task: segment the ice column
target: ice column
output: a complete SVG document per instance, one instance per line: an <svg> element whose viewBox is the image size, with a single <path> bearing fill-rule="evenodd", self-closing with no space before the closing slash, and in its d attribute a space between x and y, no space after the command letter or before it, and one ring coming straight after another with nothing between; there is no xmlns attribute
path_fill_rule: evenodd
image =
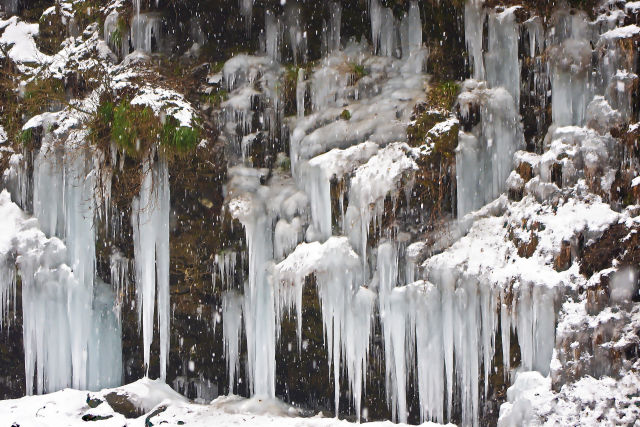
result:
<svg viewBox="0 0 640 427"><path fill-rule="evenodd" d="M95 271L95 196L96 180L89 153L81 146L85 136L84 132L74 130L61 145L51 134L45 135L41 149L36 157L34 172L34 212L51 238L47 239L33 224L19 231L25 235L18 240L16 249L18 268L22 281L23 315L23 338L24 342L26 387L27 393L52 392L67 387L82 389L94 389L118 385L121 379L120 329L113 312L114 299L112 294L104 293ZM53 234L64 237L66 245Z"/></svg>
<svg viewBox="0 0 640 427"><path fill-rule="evenodd" d="M483 46L482 47L484 22L486 14L483 7L483 0L470 0L465 2L464 18L465 32L465 40L470 59L473 78L477 80L484 80L485 77L484 72Z"/></svg>
<svg viewBox="0 0 640 427"><path fill-rule="evenodd" d="M240 12L245 22L246 33L249 35L251 31L252 18L253 10L253 6L254 0L239 0Z"/></svg>
<svg viewBox="0 0 640 427"><path fill-rule="evenodd" d="M550 53L552 73L552 117L554 124L561 126L576 125L580 126L584 124L587 106L593 95L589 78L589 70L591 62L591 49L588 41L570 38L566 40L559 46L552 49Z"/></svg>
<svg viewBox="0 0 640 427"><path fill-rule="evenodd" d="M329 2L328 11L329 9L329 21L324 23L323 45L323 52L328 54L340 49L341 45L341 28L342 6L340 2Z"/></svg>
<svg viewBox="0 0 640 427"><path fill-rule="evenodd" d="M456 153L456 177L458 184L457 202L459 219L495 199L504 189L507 178L512 169L513 155L524 143L519 117L512 97L504 88L488 89L474 81L468 81L459 98L461 116L468 121L472 114L480 113L480 123L473 128L472 132L460 132L459 143Z"/></svg>
<svg viewBox="0 0 640 427"><path fill-rule="evenodd" d="M412 1L409 6L409 9L403 18L401 24L401 42L403 58L406 58L420 50L422 46L422 24L420 14L420 10L417 1Z"/></svg>
<svg viewBox="0 0 640 427"><path fill-rule="evenodd" d="M153 339L154 323L154 312L157 292L158 324L160 339L160 378L165 381L169 347L169 332L170 318L169 295L169 227L170 205L168 162L162 156L157 162L147 159L142 167L144 175L139 196L134 199L132 205L132 218L135 264L137 305L139 319L142 325L143 333L144 357L145 370L148 374L150 359L150 347Z"/></svg>
<svg viewBox="0 0 640 427"><path fill-rule="evenodd" d="M305 72L303 68L299 68L298 72L296 90L296 99L297 113L297 117L304 117L305 111L305 99L307 84L305 81Z"/></svg>
<svg viewBox="0 0 640 427"><path fill-rule="evenodd" d="M145 13L141 14L137 14L133 17L131 25L131 40L134 50L140 50L147 53L151 53L160 50L162 33L162 19L160 15L156 13Z"/></svg>
<svg viewBox="0 0 640 427"><path fill-rule="evenodd" d="M355 406L358 419L360 418L363 385L366 380L366 370L370 345L373 312L375 303L375 295L371 290L360 287L361 278L359 257L351 248L346 237L331 237L324 243L315 242L300 244L292 254L274 268L274 284L280 292L294 293L301 297L305 277L315 273L318 294L320 300L324 334L329 363L329 370L333 373L335 406L336 416L339 410L340 382L340 374L346 370L349 383L349 389ZM301 298L289 298L288 299L298 305L297 312L301 313ZM288 304L280 304L285 309Z"/></svg>
<svg viewBox="0 0 640 427"><path fill-rule="evenodd" d="M241 295L234 291L229 291L224 294L223 301L223 326L224 348L228 374L229 393L232 394L233 392L240 366L240 344L242 321L242 307L243 301Z"/></svg>
<svg viewBox="0 0 640 427"><path fill-rule="evenodd" d="M281 57L281 47L280 49L282 38L282 26L279 18L270 10L266 10L265 15L265 46L267 57L274 61L279 62Z"/></svg>
<svg viewBox="0 0 640 427"><path fill-rule="evenodd" d="M247 344L249 380L253 395L275 397L275 345L276 335L275 326L274 295L273 290L268 280L266 268L268 262L273 259L273 227L271 218L267 213L263 202L258 195L252 195L249 200L243 198L230 201L230 208L232 215L244 225L249 259L249 278L245 284L243 312Z"/></svg>
<svg viewBox="0 0 640 427"><path fill-rule="evenodd" d="M490 87L504 87L512 95L516 108L520 105L519 101L520 97L520 66L518 56L518 47L520 31L515 19L515 11L518 7L511 7L500 13L492 12L489 15L489 25L488 50L484 57L486 72L486 78Z"/></svg>
<svg viewBox="0 0 640 427"><path fill-rule="evenodd" d="M393 56L396 52L397 42L396 33L397 29L396 20L391 9L383 7L379 0L370 0L369 8L371 23L372 39L375 53L381 56Z"/></svg>
<svg viewBox="0 0 640 427"><path fill-rule="evenodd" d="M292 52L294 64L302 63L306 62L307 50L307 46L306 31L304 31L300 6L292 2L286 4L285 13L285 22L287 31L289 46Z"/></svg>

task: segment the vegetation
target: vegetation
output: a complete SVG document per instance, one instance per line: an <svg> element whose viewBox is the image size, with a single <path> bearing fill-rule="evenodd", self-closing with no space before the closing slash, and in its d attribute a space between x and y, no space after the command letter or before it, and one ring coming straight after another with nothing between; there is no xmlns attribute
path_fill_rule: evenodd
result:
<svg viewBox="0 0 640 427"><path fill-rule="evenodd" d="M351 63L349 64L351 72L354 76L354 80L357 81L361 79L363 77L369 74L364 65L359 64L355 63Z"/></svg>
<svg viewBox="0 0 640 427"><path fill-rule="evenodd" d="M211 104L215 108L219 108L222 102L226 101L228 98L228 91L222 88L218 88L214 90L209 94L200 96L203 103L207 103Z"/></svg>
<svg viewBox="0 0 640 427"><path fill-rule="evenodd" d="M348 120L347 121L351 119L351 114L349 110L345 109L344 109L340 115L340 119L344 120Z"/></svg>
<svg viewBox="0 0 640 427"><path fill-rule="evenodd" d="M200 131L198 127L189 127L183 126L173 117L167 116L163 123L157 118L149 107L144 107L131 104L128 99L123 99L117 103L109 97L105 97L99 106L94 120L88 125L93 143L100 146L114 142L128 155L135 158L139 157L148 151L152 145L157 142L170 153L177 154L182 154L196 147L200 140Z"/></svg>
<svg viewBox="0 0 640 427"><path fill-rule="evenodd" d="M459 85L452 81L445 81L431 85L426 97L427 101L416 106L413 117L413 123L408 127L407 132L409 144L414 147L423 147L422 155L417 160L419 170L416 177L415 200L422 208L430 210L432 222L448 213L455 213L455 151L457 147L459 126L455 123L447 130L438 134L429 132L435 125L446 120L451 117L453 107L459 91Z"/></svg>
<svg viewBox="0 0 640 427"><path fill-rule="evenodd" d="M436 84L433 84L427 94L427 100L428 104L442 110L451 110L455 102L460 91L459 85L454 81L447 80Z"/></svg>

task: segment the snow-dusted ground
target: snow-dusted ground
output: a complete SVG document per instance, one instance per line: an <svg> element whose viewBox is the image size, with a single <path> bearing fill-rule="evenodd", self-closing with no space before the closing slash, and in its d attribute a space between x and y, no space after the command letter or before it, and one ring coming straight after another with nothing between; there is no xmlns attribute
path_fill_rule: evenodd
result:
<svg viewBox="0 0 640 427"><path fill-rule="evenodd" d="M314 427L347 426L353 424L346 421L323 417L322 413L302 418L299 410L283 403L276 399L255 397L250 399L233 396L220 397L208 404L198 404L189 401L162 382L148 379L143 379L125 386L94 392L66 389L52 394L26 397L20 399L0 401L0 423L7 426L14 425L22 427L64 427L87 426L87 421L92 421L91 425L110 427L147 427L152 425L175 426L181 425L198 427L247 425L256 426L291 427ZM398 425L387 421L367 423L367 426L376 427ZM424 423L425 426L437 425L432 423ZM115 400L121 402L109 404Z"/></svg>

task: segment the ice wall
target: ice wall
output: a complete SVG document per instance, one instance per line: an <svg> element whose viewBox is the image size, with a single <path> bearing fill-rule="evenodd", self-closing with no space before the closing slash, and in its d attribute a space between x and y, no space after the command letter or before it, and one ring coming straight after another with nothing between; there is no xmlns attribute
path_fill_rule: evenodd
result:
<svg viewBox="0 0 640 427"><path fill-rule="evenodd" d="M129 38L128 34L122 34L118 22L120 17L117 11L113 11L105 18L104 25L103 38L112 50L121 57L126 56L129 52ZM118 37L120 41L118 42Z"/></svg>
<svg viewBox="0 0 640 427"><path fill-rule="evenodd" d="M150 347L153 339L155 307L157 303L158 328L160 337L160 379L165 380L168 361L170 317L169 294L169 227L170 205L169 175L167 161L161 155L158 160L146 159L143 164L143 177L139 195L132 201L132 218L137 305L139 321L142 327L145 371L148 375L150 360Z"/></svg>
<svg viewBox="0 0 640 427"><path fill-rule="evenodd" d="M359 258L351 248L345 237L331 237L324 243L315 242L300 244L289 257L274 267L273 281L278 293L279 306L285 311L294 305L300 323L302 310L302 288L308 275L314 274L321 306L323 327L329 363L329 371L333 371L335 408L337 414L339 409L340 385L341 371L346 371L349 384L349 390L355 406L358 419L360 419L363 386L366 381L366 372L373 321L375 294L369 290L359 286L361 279L359 264Z"/></svg>
<svg viewBox="0 0 640 427"><path fill-rule="evenodd" d="M341 30L342 6L340 2L331 1L328 5L329 16L327 20L323 21L322 48L323 53L326 54L339 50L341 46Z"/></svg>
<svg viewBox="0 0 640 427"><path fill-rule="evenodd" d="M146 53L151 53L161 51L163 42L162 25L162 18L160 14L151 12L149 13L138 13L133 16L131 24L131 43L134 50L140 50Z"/></svg>
<svg viewBox="0 0 640 427"><path fill-rule="evenodd" d="M253 14L253 6L254 0L239 0L240 13L243 18L245 22L245 30L248 35L250 35L251 31L252 20Z"/></svg>
<svg viewBox="0 0 640 427"><path fill-rule="evenodd" d="M479 115L480 122L469 132L460 131L459 142L456 152L457 209L459 218L483 206L496 198L506 187L506 181L512 169L514 153L523 146L524 140L517 110L512 97L505 88L487 89L485 83L467 80L458 99L460 113L464 120L473 120L472 115Z"/></svg>
<svg viewBox="0 0 640 427"><path fill-rule="evenodd" d="M92 155L81 144L86 136L83 131L74 131L61 139L51 133L45 134L41 148L36 156L33 180L34 212L37 219L28 219L17 206L12 204L7 193L3 193L3 207L13 213L15 222L10 232L16 234L10 245L3 248L3 266L10 259L15 260L22 283L22 308L26 387L27 393L45 393L68 387L83 389L95 389L119 385L122 379L120 328L115 315L115 302L113 294L104 291L104 285L96 276L96 265L94 220L96 216L95 187L96 183ZM10 275L9 288L13 287L14 276ZM42 231L38 227L38 222L43 224Z"/></svg>

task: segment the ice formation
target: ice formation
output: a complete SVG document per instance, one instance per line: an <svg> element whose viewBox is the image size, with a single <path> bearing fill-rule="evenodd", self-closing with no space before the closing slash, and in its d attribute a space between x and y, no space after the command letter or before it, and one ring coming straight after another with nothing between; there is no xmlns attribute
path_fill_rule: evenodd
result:
<svg viewBox="0 0 640 427"><path fill-rule="evenodd" d="M341 392L347 389L360 421L372 347L383 353L386 399L394 421L407 422L413 409L423 421L446 422L459 415L463 425L479 425L496 374L511 387L499 418L501 426L535 421L540 415L567 422L578 409L577 391L569 386L558 393L556 416L531 410L531 401L552 402L551 381L570 352L559 345L584 328L602 331L606 316L616 321L633 317L626 310L636 291L637 271L611 268L609 296L622 312L591 315L578 291L587 284L576 262L559 267L560 251L572 259L577 246L592 242L613 224L629 223L629 212L617 213L601 200L617 190L615 136L634 116L637 52L628 53L628 42L640 35L640 29L614 12L591 21L581 12L558 11L544 24L521 7L492 7L479 0L468 0L464 7L464 30L472 78L463 82L452 114L426 132L435 137L460 126L455 161L458 228L434 243L429 230L397 227L410 204L423 147L409 147L407 129L430 88L426 74L420 2L411 1L400 18L378 0L368 1L372 45L341 39L342 5L329 2L320 49L326 57L294 74L295 108L286 119L282 85L289 61L301 66L311 51L302 5L291 1L265 13L258 56L236 54L209 81L229 93L216 112L228 164L224 211L233 228L242 225L244 237L210 258L213 287L223 295L214 321L221 320L229 394L239 391L245 371L252 400L223 399L214 406L249 411L275 401L276 355L284 316L296 317L298 352L302 352L303 286L314 282L320 302L325 349L333 382L335 412L338 417ZM148 375L156 316L160 340L160 378L166 380L170 339L169 270L169 162L158 152L143 160L141 190L132 203L134 260L115 250L107 255L111 289L96 276L96 224L108 210L110 186L100 204L95 198L97 154L70 149L87 138L77 119L66 121L64 130L48 130L58 116L51 113L36 117L25 130L43 128L42 144L33 159L32 190L26 172L15 170L25 159L14 153L6 178L25 210L32 191L33 220L1 193L0 209L9 219L0 223L0 326L9 325L16 306L17 278L21 277L27 391L40 393L69 387L94 389L118 384L122 377L120 308L134 277L145 367ZM164 50L164 30L160 12L141 12L141 1L135 0L129 38L116 47L119 16L115 7L104 19L103 49L125 55L130 47L148 53ZM1 22L3 52L19 63L41 62L54 75L62 59L41 55L34 42L39 27L12 18ZM178 92L141 85L130 104L149 106L156 116L173 115L183 127L193 126L199 112ZM536 152L524 152L524 120L531 97L538 103ZM575 383L605 393L614 391L613 380L602 378ZM251 33L254 0L239 0L241 19ZM512 340L516 339L521 361L517 371L511 365ZM196 17L188 30L195 41L205 41ZM607 374L603 355L595 354L593 372ZM277 149L262 160L252 152L269 147ZM181 375L174 383L183 389L192 380ZM628 372L621 381L627 386L635 377ZM586 190L595 181L599 197ZM210 396L202 385L197 396ZM551 105L551 123L547 122L548 101ZM624 11L640 9L629 2ZM412 396L420 405L410 409ZM569 291L578 301L566 301ZM53 144L62 135L66 144ZM444 220L455 225L455 215Z"/></svg>
<svg viewBox="0 0 640 427"><path fill-rule="evenodd" d="M131 44L135 50L139 50L148 53L160 51L162 47L162 17L158 14L153 12L145 13L138 13L133 16L131 24Z"/></svg>
<svg viewBox="0 0 640 427"><path fill-rule="evenodd" d="M334 1L330 2L328 7L329 15L329 19L323 22L323 36L322 40L323 48L323 52L330 53L340 49L341 45L341 33L342 11L342 6L340 2Z"/></svg>
<svg viewBox="0 0 640 427"><path fill-rule="evenodd" d="M80 144L85 135L82 131L74 131L66 139L63 146L55 149L53 133L46 134L35 162L33 182L33 206L36 219L29 219L10 199L8 193L3 193L3 206L14 220L7 244L3 249L3 264L14 258L22 281L22 307L26 386L27 393L53 391L68 387L84 389L97 389L118 384L122 379L120 328L113 310L114 302L113 295L96 276L94 221L95 215L95 175L91 168L91 156ZM7 309L16 278L11 270L3 281L3 309ZM37 226L42 223L42 232Z"/></svg>
<svg viewBox="0 0 640 427"><path fill-rule="evenodd" d="M167 161L161 157L157 162L148 159L143 166L143 178L139 196L134 199L132 205L132 219L135 262L136 290L138 317L142 327L145 371L147 374L150 364L150 349L153 339L155 307L157 303L158 328L160 337L160 379L166 379L166 370L168 362L170 317L169 294L169 226L170 204L169 175Z"/></svg>
<svg viewBox="0 0 640 427"><path fill-rule="evenodd" d="M514 153L523 146L524 140L518 116L513 98L509 92L503 88L487 89L483 82L467 80L458 99L461 116L467 120L479 109L480 121L470 132L460 131L459 142L456 154L456 175L458 186L457 201L458 218L462 218L465 215L495 199L505 189L507 178L512 170Z"/></svg>

